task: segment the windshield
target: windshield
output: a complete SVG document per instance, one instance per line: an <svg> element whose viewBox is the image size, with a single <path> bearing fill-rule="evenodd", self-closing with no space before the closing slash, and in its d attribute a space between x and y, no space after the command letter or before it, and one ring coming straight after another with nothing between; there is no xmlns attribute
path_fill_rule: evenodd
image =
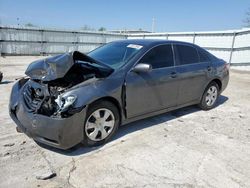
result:
<svg viewBox="0 0 250 188"><path fill-rule="evenodd" d="M138 53L138 51L143 47L140 45L124 43L109 43L94 50L89 53L88 52L88 56L109 66L114 69L116 69L120 67L125 64L128 60L136 54Z"/></svg>

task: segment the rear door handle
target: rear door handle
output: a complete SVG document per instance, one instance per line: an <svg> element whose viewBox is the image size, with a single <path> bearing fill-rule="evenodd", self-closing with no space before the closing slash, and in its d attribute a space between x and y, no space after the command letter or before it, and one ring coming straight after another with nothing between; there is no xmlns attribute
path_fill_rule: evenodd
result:
<svg viewBox="0 0 250 188"><path fill-rule="evenodd" d="M171 72L171 78L176 78L177 77L177 73L175 72Z"/></svg>

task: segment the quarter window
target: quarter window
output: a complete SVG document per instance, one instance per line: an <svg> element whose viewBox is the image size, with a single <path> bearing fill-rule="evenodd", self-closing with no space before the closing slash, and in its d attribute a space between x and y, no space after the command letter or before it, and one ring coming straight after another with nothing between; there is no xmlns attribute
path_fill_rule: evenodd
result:
<svg viewBox="0 0 250 188"><path fill-rule="evenodd" d="M197 63L199 62L199 57L197 51L194 47L186 45L176 45L176 47L179 59L179 64L182 65Z"/></svg>
<svg viewBox="0 0 250 188"><path fill-rule="evenodd" d="M155 69L159 68L166 67L174 66L173 54L172 47L170 44L168 45L164 45L158 46L150 50L140 61L140 63L144 63L152 65L152 68Z"/></svg>

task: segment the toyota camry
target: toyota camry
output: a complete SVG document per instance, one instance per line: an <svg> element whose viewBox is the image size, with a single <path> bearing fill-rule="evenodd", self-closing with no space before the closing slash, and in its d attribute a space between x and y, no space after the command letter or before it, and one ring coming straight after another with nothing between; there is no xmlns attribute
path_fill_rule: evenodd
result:
<svg viewBox="0 0 250 188"><path fill-rule="evenodd" d="M225 61L216 57L201 47L190 43L164 40L145 40L125 40L108 43L86 54L76 51L50 57L33 62L27 67L26 76L15 83L12 89L9 106L10 115L17 126L17 131L24 133L38 142L62 149L68 149L79 143L89 146L95 146L107 142L115 133L120 126L138 120L187 106L198 104L202 110L209 110L215 107L219 96L226 87L229 79L229 66Z"/></svg>

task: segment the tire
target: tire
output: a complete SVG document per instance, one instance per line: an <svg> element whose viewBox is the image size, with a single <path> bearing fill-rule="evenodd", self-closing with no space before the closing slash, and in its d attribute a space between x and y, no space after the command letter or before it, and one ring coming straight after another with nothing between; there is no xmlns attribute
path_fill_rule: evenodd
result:
<svg viewBox="0 0 250 188"><path fill-rule="evenodd" d="M112 103L108 101L102 101L91 104L87 112L84 124L83 133L84 131L84 137L83 144L90 147L93 146L98 146L103 144L107 142L114 135L118 128L120 123L120 117L119 112L116 106Z"/></svg>
<svg viewBox="0 0 250 188"><path fill-rule="evenodd" d="M213 81L212 81L206 88L201 99L200 104L199 102L199 107L204 110L209 110L215 107L218 100L219 94L219 88L217 83Z"/></svg>

